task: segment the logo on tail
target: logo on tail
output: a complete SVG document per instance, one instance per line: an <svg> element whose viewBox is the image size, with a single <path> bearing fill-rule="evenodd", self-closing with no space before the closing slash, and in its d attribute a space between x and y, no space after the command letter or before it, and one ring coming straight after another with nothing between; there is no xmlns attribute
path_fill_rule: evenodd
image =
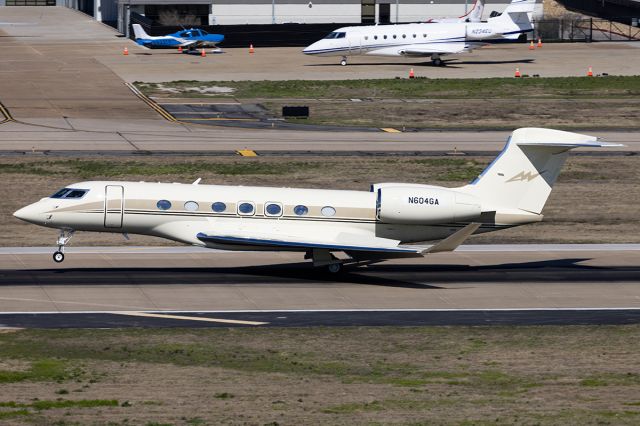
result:
<svg viewBox="0 0 640 426"><path fill-rule="evenodd" d="M505 182L510 182L525 181L529 182L534 179L541 175L538 173L528 172L522 171L510 179Z"/></svg>

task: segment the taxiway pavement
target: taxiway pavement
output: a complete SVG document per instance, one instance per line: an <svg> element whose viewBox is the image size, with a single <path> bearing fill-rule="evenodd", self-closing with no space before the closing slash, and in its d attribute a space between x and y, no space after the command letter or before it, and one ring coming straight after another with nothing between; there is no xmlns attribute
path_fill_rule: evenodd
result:
<svg viewBox="0 0 640 426"><path fill-rule="evenodd" d="M640 308L640 245L550 246L509 246L465 246L453 253L431 255L422 260L394 260L367 267L351 269L338 276L315 271L295 253L219 252L188 248L138 247L69 249L64 265L53 264L47 249L1 249L0 254L0 311L6 314L0 321L5 326L42 326L46 323L92 327L102 324L191 326L193 313L213 320L202 320L200 326L235 324L215 319L228 319L286 325L357 325L461 323L598 323L637 322L640 317L635 310ZM301 311L284 322L275 321L282 311ZM65 315L54 320L48 317L59 313Z"/></svg>

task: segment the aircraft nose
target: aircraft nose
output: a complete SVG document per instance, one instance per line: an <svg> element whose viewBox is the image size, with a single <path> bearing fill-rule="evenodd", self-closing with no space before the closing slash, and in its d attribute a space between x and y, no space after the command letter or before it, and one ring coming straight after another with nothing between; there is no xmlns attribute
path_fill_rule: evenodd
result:
<svg viewBox="0 0 640 426"><path fill-rule="evenodd" d="M36 223L40 222L39 218L42 213L35 203L27 206L20 209L13 213L13 216L19 219L27 222Z"/></svg>

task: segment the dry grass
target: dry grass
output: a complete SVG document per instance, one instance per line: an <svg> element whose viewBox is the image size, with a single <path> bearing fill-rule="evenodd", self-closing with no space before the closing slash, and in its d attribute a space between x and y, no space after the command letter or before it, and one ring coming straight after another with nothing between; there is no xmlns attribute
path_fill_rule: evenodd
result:
<svg viewBox="0 0 640 426"><path fill-rule="evenodd" d="M458 129L506 129L530 126L534 122L536 126L563 129L637 129L640 125L640 101L625 99L614 100L600 99L575 100L553 99L543 100L515 98L511 99L429 99L418 101L381 101L361 102L339 101L304 101L310 108L310 118L306 120L289 120L300 123L376 127ZM276 116L280 116L283 106L292 103L270 100L263 104Z"/></svg>
<svg viewBox="0 0 640 426"><path fill-rule="evenodd" d="M85 424L148 424L154 422L169 424L365 424L377 423L428 424L636 424L640 419L640 382L636 355L640 349L639 326L603 327L492 327L352 328L308 329L90 330L26 331L0 336L0 358L33 361L58 357L79 374L67 379L5 383L0 401L0 415L25 410L16 419L30 423ZM41 410L31 408L38 399Z"/></svg>
<svg viewBox="0 0 640 426"><path fill-rule="evenodd" d="M53 245L57 231L26 224L16 219L10 214L20 207L49 195L59 188L80 180L105 178L121 180L174 181L190 182L199 177L203 177L203 183L349 189L368 190L370 183L390 181L441 184L447 186L457 186L468 182L490 161L491 157L448 158L438 157L268 157L249 158L223 157L202 157L197 159L178 157L150 157L143 158L113 157L84 158L72 161L62 158L0 157L0 175L4 184L0 188L2 200L0 223L1 244L8 246ZM640 219L634 206L640 205L640 159L636 156L615 156L609 157L571 156L545 208L545 222L471 238L470 243L532 242L581 243L640 243ZM118 234L79 233L74 238L73 245L173 244L156 238L134 236L128 243Z"/></svg>

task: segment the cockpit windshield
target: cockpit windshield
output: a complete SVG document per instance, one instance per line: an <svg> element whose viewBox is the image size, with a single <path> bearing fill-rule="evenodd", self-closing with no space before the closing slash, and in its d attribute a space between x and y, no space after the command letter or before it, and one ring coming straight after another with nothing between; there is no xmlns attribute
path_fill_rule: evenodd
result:
<svg viewBox="0 0 640 426"><path fill-rule="evenodd" d="M346 34L345 32L332 32L326 36L325 39L334 39L345 38Z"/></svg>
<svg viewBox="0 0 640 426"><path fill-rule="evenodd" d="M54 194L49 198L60 199L78 199L83 197L89 190L69 188L64 188Z"/></svg>

